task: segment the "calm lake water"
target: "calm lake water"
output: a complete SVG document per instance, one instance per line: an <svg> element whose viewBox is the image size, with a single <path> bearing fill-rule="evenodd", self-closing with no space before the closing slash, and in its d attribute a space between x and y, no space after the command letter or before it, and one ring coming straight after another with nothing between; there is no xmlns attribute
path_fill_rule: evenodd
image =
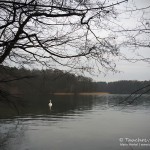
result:
<svg viewBox="0 0 150 150"><path fill-rule="evenodd" d="M3 105L0 105L2 111L0 117L0 149L3 150L150 150L150 96L145 95L138 99L133 103L129 105L125 104L117 104L124 100L127 95L116 95L94 96L43 96L41 95L34 98L32 96L28 96L25 98L26 102L24 106L20 106L20 114L18 115L13 112L11 114L7 113L13 110L5 109ZM53 105L50 110L48 104L50 98L52 101Z"/></svg>

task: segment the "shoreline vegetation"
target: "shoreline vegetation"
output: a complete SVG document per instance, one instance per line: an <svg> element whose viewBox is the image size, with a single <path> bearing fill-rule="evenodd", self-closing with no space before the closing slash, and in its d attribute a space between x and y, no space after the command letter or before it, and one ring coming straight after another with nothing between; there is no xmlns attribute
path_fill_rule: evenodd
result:
<svg viewBox="0 0 150 150"><path fill-rule="evenodd" d="M96 82L92 79L84 76L78 75L71 73L59 70L50 70L52 69L44 70L29 70L25 68L19 68L4 66L0 65L0 92L3 94L0 94L0 98L3 98L3 96L13 94L13 95L18 94L23 94L27 95L31 94L33 95L42 94L63 95L94 95L115 94L130 94L136 91L135 95L136 94L150 94L150 81L125 80L120 81L108 82Z"/></svg>
<svg viewBox="0 0 150 150"><path fill-rule="evenodd" d="M55 93L50 93L53 95L106 95L111 93L105 92L85 92L73 93L74 92L68 93L64 93L59 92Z"/></svg>

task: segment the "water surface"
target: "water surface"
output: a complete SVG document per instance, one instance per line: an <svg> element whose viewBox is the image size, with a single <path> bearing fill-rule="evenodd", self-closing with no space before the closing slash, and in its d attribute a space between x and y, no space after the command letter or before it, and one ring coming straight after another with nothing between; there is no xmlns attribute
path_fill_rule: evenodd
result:
<svg viewBox="0 0 150 150"><path fill-rule="evenodd" d="M133 149L146 150L150 149L150 141L140 141L128 142L128 139L135 140L150 139L150 96L146 95L143 96L130 105L118 104L119 102L124 100L127 95L116 95L94 96L41 96L43 95L35 97L31 96L24 97L26 102L24 106L19 108L21 113L18 115L15 113L9 114L3 107L3 112L1 112L0 127L0 149L5 150L74 150L129 150ZM51 98L53 105L50 109L48 103L50 98ZM138 145L132 145L135 144L148 144L144 146Z"/></svg>

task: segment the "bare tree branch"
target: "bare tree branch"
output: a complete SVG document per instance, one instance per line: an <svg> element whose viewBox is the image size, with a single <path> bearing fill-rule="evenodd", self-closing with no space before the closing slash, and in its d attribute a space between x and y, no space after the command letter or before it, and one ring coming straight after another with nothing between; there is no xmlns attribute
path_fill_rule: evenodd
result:
<svg viewBox="0 0 150 150"><path fill-rule="evenodd" d="M150 11L149 6L142 8L136 8L123 10L128 0L115 1L112 3L106 0L102 1L92 0L83 1L71 0L73 1L65 0L56 0L52 1L48 0L46 2L38 0L22 0L18 1L10 0L0 0L0 7L0 62L1 64L12 61L16 64L17 62L21 65L29 64L38 64L46 67L50 67L54 64L55 68L60 66L64 66L70 68L82 70L91 70L95 69L92 64L95 62L97 69L101 72L103 68L107 70L115 71L114 59L117 57L122 57L120 50L123 47L141 47L149 48L149 19L144 24L145 15L145 11ZM131 28L122 26L118 20L119 16L128 13L133 13L137 11L141 12L140 21L137 21L138 24ZM143 35L146 39L141 40ZM122 10L118 10L119 6ZM148 61L150 59L144 58Z"/></svg>

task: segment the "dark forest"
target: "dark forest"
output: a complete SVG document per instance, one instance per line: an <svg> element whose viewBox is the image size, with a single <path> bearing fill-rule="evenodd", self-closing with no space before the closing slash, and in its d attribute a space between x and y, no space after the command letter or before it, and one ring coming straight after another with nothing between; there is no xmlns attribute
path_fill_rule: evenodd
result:
<svg viewBox="0 0 150 150"><path fill-rule="evenodd" d="M90 78L79 75L76 75L71 73L58 70L28 70L23 68L17 69L19 68L13 68L1 66L0 69L1 74L0 77L0 87L1 91L6 91L12 94L30 94L37 93L37 92L41 94L51 94L60 92L65 93L72 93L77 94L83 92L106 92L112 94L130 94L135 91L139 89L140 89L137 94L140 93L144 93L144 90L147 94L150 93L150 91L146 92L147 88L146 89L147 85L150 85L150 81L135 81L137 80L132 81L124 80L125 81L105 82L95 82Z"/></svg>

